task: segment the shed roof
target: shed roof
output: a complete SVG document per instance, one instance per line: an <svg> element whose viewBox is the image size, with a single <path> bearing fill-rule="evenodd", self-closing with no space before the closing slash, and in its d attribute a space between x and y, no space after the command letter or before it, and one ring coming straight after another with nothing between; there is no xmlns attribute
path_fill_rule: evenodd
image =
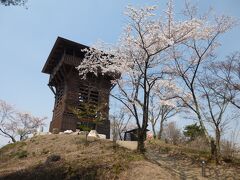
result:
<svg viewBox="0 0 240 180"><path fill-rule="evenodd" d="M138 130L138 128L136 128L129 130L125 131L125 133L137 132ZM147 129L146 129L146 131L151 131Z"/></svg>

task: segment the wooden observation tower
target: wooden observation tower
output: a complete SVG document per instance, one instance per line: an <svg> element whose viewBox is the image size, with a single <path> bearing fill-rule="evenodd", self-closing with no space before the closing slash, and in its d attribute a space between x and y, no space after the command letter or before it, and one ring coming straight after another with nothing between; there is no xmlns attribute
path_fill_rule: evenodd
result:
<svg viewBox="0 0 240 180"><path fill-rule="evenodd" d="M78 118L71 110L72 107L80 109L83 105L83 103L87 103L95 106L96 107L101 106L100 110L104 120L97 124L91 123L91 119L89 119L92 128L97 130L98 133L105 134L108 139L110 136L110 122L108 117L109 111L109 96L112 86L110 82L113 78L109 76L104 76L100 75L96 77L92 74L88 74L86 80L81 79L78 73L78 71L75 67L79 65L84 57L84 53L82 50L90 47L59 37L58 37L43 68L42 72L50 75L48 85L54 94L55 96L55 101L52 120L50 124L50 133L56 127L59 131L70 130L76 131L79 125L86 123L87 120L82 118Z"/></svg>

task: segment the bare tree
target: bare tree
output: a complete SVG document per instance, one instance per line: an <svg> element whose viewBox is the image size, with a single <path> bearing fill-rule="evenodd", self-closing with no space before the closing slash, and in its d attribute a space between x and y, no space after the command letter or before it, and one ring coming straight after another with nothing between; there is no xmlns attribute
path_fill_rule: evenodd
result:
<svg viewBox="0 0 240 180"><path fill-rule="evenodd" d="M171 143L175 145L177 145L179 142L182 136L181 133L180 129L177 127L176 122L171 122L167 124L166 125L166 126L164 130L164 137L168 143L170 140L170 144Z"/></svg>
<svg viewBox="0 0 240 180"><path fill-rule="evenodd" d="M182 45L184 46L177 47L173 46L171 55L174 60L174 65L169 67L171 72L178 78L177 82L181 88L183 92L176 94L175 98L176 97L183 101L182 102L184 106L191 111L195 115L198 120L201 127L204 131L204 133L210 144L211 139L207 130L204 124L204 117L201 110L203 106L201 102L201 94L199 94L198 89L199 88L197 79L204 73L202 70L204 64L208 61L212 61L213 59L216 48L219 46L218 40L221 36L235 25L235 21L231 17L225 16L214 17L212 22L210 18L211 14L210 12L206 14L202 15L198 15L197 8L186 2L186 7L184 13L189 19L194 19L197 17L203 21L210 21L211 25L209 27L208 23L203 25L200 31L202 31L206 34L200 38L198 35L191 37L193 38Z"/></svg>
<svg viewBox="0 0 240 180"><path fill-rule="evenodd" d="M16 138L19 137L19 140L24 140L29 134L33 134L39 127L44 126L44 120L47 118L43 118L35 117L28 113L21 113L16 111L15 108L4 101L0 100L0 135L4 136L5 137L10 138L13 143L17 141Z"/></svg>
<svg viewBox="0 0 240 180"><path fill-rule="evenodd" d="M16 130L17 135L21 136L19 138L20 141L25 139L29 136L28 135L35 133L39 127L45 126L44 121L47 118L45 117L43 118L35 117L28 113L17 113L16 116L15 120Z"/></svg>
<svg viewBox="0 0 240 180"><path fill-rule="evenodd" d="M164 126L163 126L166 121L170 118L177 114L178 110L173 104L166 104L166 102L161 100L158 95L152 95L151 97L150 95L149 110L149 120L152 126L153 136L155 140L157 136L157 135L155 127L157 122L159 121L160 126L160 130L158 134L158 138L161 139L162 137L163 130Z"/></svg>
<svg viewBox="0 0 240 180"><path fill-rule="evenodd" d="M210 64L211 69L209 69L212 73L217 78L219 83L217 88L213 89L216 95L223 98L227 98L230 102L233 105L237 108L240 109L240 87L239 83L240 79L240 52L236 52L226 57L226 59ZM226 95L227 92L227 97Z"/></svg>
<svg viewBox="0 0 240 180"><path fill-rule="evenodd" d="M15 111L14 107L12 105L8 104L4 101L0 100L0 131L0 135L4 136L5 137L9 138L13 141L11 142L16 142L16 127L14 119Z"/></svg>
<svg viewBox="0 0 240 180"><path fill-rule="evenodd" d="M179 111L177 107L175 107L167 105L161 105L160 108L160 129L158 135L158 139L162 139L162 135L164 130L164 122L165 122L172 117L176 115Z"/></svg>
<svg viewBox="0 0 240 180"><path fill-rule="evenodd" d="M161 107L159 98L155 95L153 95L150 97L149 108L149 120L152 126L153 136L155 140L157 135L156 134L155 126L160 117L161 110L160 109Z"/></svg>
<svg viewBox="0 0 240 180"><path fill-rule="evenodd" d="M221 79L215 74L216 70L211 70L215 68L214 67L209 65L206 69L210 70L209 71L205 71L205 75L201 77L198 81L201 87L202 97L203 101L201 102L206 104L205 105L202 109L203 114L207 122L208 122L212 125L215 132L215 139L216 151L211 150L214 154L216 161L216 163L219 163L221 149L220 151L221 143L221 137L224 130L231 119L231 115L226 115L228 108L229 110L230 103L230 99L234 98L233 97L231 93L230 95L228 89L228 84ZM219 96L218 92L221 92L221 96Z"/></svg>
<svg viewBox="0 0 240 180"><path fill-rule="evenodd" d="M116 112L110 116L111 122L111 127L112 131L113 139L118 139L123 140L123 133L129 129L129 122L132 117L124 108L120 108L122 109L118 112Z"/></svg>
<svg viewBox="0 0 240 180"><path fill-rule="evenodd" d="M214 98L216 100L209 105L218 105L219 114L219 118L213 116L218 114L213 114L213 111L216 111L217 107L210 111L211 117L211 121L215 128L215 136L217 151L217 155L219 159L221 148L221 141L222 132L221 130L225 127L228 122L226 120L230 121L232 113L228 113L227 118L223 116L227 108L230 104L240 110L240 88L239 84L240 76L240 55L239 51L228 56L225 60L215 62L208 65L207 69L212 75L204 79L206 83L207 80L207 87L211 90L211 94L208 101L212 101L212 95ZM227 146L229 148L234 148L234 144L230 141L225 141L225 151Z"/></svg>
<svg viewBox="0 0 240 180"><path fill-rule="evenodd" d="M232 129L230 134L230 138L223 140L222 139L221 146L221 153L223 157L224 158L230 160L231 160L237 157L237 155L239 152L239 147L238 142L240 135L239 121L236 121L236 123L233 129Z"/></svg>

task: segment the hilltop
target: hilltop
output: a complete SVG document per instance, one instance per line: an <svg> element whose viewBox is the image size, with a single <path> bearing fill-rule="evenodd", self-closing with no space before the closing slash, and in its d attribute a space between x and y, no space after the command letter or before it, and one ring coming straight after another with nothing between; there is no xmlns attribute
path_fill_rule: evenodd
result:
<svg viewBox="0 0 240 180"><path fill-rule="evenodd" d="M9 144L0 149L0 179L22 179L26 180L35 179L85 179L136 179L137 176L140 179L179 179L166 170L155 163L150 162L143 156L139 154L121 147L113 148L113 143L108 140L101 140L93 138L89 138L88 146L85 143L84 136L78 135L53 135L37 136L25 141Z"/></svg>
<svg viewBox="0 0 240 180"><path fill-rule="evenodd" d="M235 162L227 163L217 166L210 160L208 151L200 151L197 147L194 149L164 143L158 140L146 141L147 150L144 156L135 152L118 146L114 148L112 141L108 140L98 139L89 137L87 145L83 135L50 134L52 135L36 136L27 140L7 145L0 149L0 179L8 180L15 179L22 180L20 179L28 180L35 179L39 180L70 179L112 179L135 180L137 176L138 179L147 180L169 179L173 180L184 179L240 179L240 160ZM204 160L206 164L205 178L202 177L202 171L201 162Z"/></svg>

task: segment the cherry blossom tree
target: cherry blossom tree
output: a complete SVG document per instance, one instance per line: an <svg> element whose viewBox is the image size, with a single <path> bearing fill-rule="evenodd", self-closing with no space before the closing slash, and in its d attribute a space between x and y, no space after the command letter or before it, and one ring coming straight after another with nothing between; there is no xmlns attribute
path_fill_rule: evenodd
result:
<svg viewBox="0 0 240 180"><path fill-rule="evenodd" d="M87 74L91 73L97 76L107 74L117 78L121 73L121 77L111 82L115 85L115 89L116 94L112 93L112 97L120 101L129 111L135 119L138 127L138 150L144 153L144 139L149 120L149 106L150 98L155 91L156 87L170 86L175 87L169 81L169 76L176 75L185 77L189 73L185 73L186 69L181 69L186 66L176 66L180 60L183 61L184 50L183 45L193 51L195 46L191 46L193 42L208 40L212 40L205 50L202 47L201 49L195 48L195 56L188 62L192 64L190 72L195 69L198 70L198 65L206 55L211 53L207 49L213 49L215 45L214 41L218 35L226 31L230 26L230 18L216 19L218 26L214 25L208 23L207 19L194 17L184 20L179 21L175 19L172 0L169 0L167 7L162 16L157 15L157 6L150 6L141 8L137 8L129 6L125 14L129 17L129 21L119 42L115 45L101 44L92 48L85 49L85 57L82 62L77 68L79 71L79 75L83 78L87 78ZM176 64L175 68L170 68L165 65L173 59ZM187 83L191 91L194 83L188 82ZM193 73L193 79L195 79L196 73ZM174 73L168 71L174 69ZM177 88L174 94L177 94ZM223 20L223 24L219 23ZM184 101L186 99L181 96Z"/></svg>
<svg viewBox="0 0 240 180"><path fill-rule="evenodd" d="M36 117L28 113L23 113L19 112L11 105L2 100L0 100L0 135L1 135L7 138L10 138L13 143L17 141L18 136L20 141L25 139L30 134L34 134L32 133L36 132L39 127L44 126L44 120L47 118L42 118Z"/></svg>
<svg viewBox="0 0 240 180"><path fill-rule="evenodd" d="M15 139L17 135L16 132L16 125L14 119L15 110L13 106L8 104L4 101L0 100L0 135L1 135L5 137L10 138L12 142L16 142L16 139Z"/></svg>
<svg viewBox="0 0 240 180"><path fill-rule="evenodd" d="M202 111L203 105L201 101L201 93L198 92L199 87L198 78L203 74L204 74L203 70L204 64L214 61L216 49L220 46L219 39L222 35L232 28L233 28L236 22L233 18L226 16L213 16L210 11L203 15L199 15L196 7L186 3L186 7L184 13L185 16L190 20L198 18L200 21L205 22L191 38L183 43L179 46L173 45L171 48L171 56L174 61L169 67L169 71L175 76L177 85L180 89L181 86L182 91L179 90L175 97L180 99L185 107L191 112L193 113L198 120L202 129L204 130L204 134L210 143L210 137L206 128L204 124L204 119Z"/></svg>
<svg viewBox="0 0 240 180"><path fill-rule="evenodd" d="M182 134L176 123L177 122L168 122L170 123L166 124L166 128L165 126L164 132L163 134L166 141L171 143L175 145L176 145L181 141L182 135Z"/></svg>
<svg viewBox="0 0 240 180"><path fill-rule="evenodd" d="M44 123L44 119L45 121L46 117L43 118L35 117L32 115L28 113L17 112L15 119L15 126L16 132L15 132L19 137L19 139L20 141L25 139L29 136L27 135L34 134L37 130L37 129L45 125Z"/></svg>
<svg viewBox="0 0 240 180"><path fill-rule="evenodd" d="M128 130L130 129L131 125L130 121L132 117L132 116L124 107L119 110L121 111L114 112L114 113L110 115L111 124L111 128L113 137L113 139L118 139L123 140L123 133Z"/></svg>

